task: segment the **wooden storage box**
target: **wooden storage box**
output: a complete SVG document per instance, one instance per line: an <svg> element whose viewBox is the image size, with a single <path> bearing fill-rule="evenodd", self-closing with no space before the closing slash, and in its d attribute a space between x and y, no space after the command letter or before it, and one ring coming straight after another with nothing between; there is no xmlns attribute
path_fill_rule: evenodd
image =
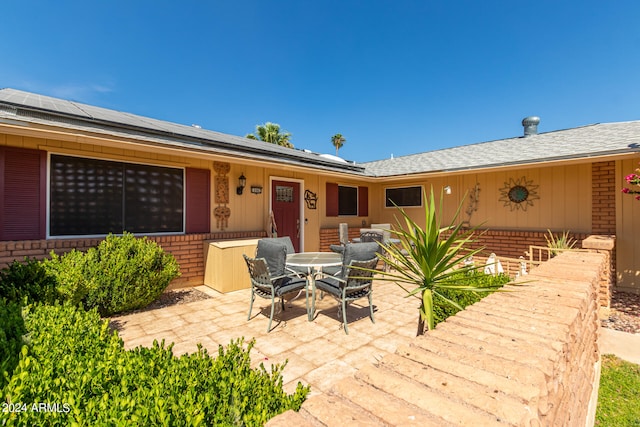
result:
<svg viewBox="0 0 640 427"><path fill-rule="evenodd" d="M249 276L246 264L242 255L245 254L251 257L255 256L258 239L243 239L239 240L205 241L204 246L204 257L205 265L204 284L220 292L224 293L242 289L248 289L251 285Z"/></svg>

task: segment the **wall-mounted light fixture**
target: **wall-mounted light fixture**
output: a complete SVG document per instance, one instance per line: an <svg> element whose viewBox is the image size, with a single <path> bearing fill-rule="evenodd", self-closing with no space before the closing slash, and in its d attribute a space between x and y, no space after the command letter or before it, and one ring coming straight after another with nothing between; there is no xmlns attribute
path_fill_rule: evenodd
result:
<svg viewBox="0 0 640 427"><path fill-rule="evenodd" d="M242 173L239 178L238 181L237 193L238 195L242 195L243 193L243 191L246 185L246 178Z"/></svg>
<svg viewBox="0 0 640 427"><path fill-rule="evenodd" d="M452 191L451 187L447 185L447 186L444 187L444 193L448 195L449 195L453 192Z"/></svg>

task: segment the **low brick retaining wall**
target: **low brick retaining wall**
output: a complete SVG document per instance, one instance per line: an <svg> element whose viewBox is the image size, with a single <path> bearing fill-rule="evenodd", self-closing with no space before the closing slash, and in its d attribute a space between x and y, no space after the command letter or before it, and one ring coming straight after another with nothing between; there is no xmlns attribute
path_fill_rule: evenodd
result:
<svg viewBox="0 0 640 427"><path fill-rule="evenodd" d="M395 425L447 426L451 425L584 426L592 422L595 389L598 379L599 353L597 345L597 299L599 283L608 266L607 255L602 253L566 252L544 263L527 276L516 281L521 286L508 286L509 292L495 293L438 325L435 330L409 341L375 365L362 366L356 374L335 384L330 393L313 396L306 401L299 412L289 411L271 420L269 426L294 425L298 426Z"/></svg>
<svg viewBox="0 0 640 427"><path fill-rule="evenodd" d="M204 279L204 258L203 243L207 240L221 240L266 237L266 233L262 231L248 232L221 232L200 234L148 236L148 239L156 241L165 251L173 254L180 266L181 276L170 283L170 288L176 288L201 285ZM102 239L98 238L76 238L72 239L62 239L19 241L0 242L0 268L3 268L15 260L22 260L26 257L40 259L48 257L51 251L61 254L75 249L84 251L99 244Z"/></svg>
<svg viewBox="0 0 640 427"><path fill-rule="evenodd" d="M496 230L488 229L486 230L479 230L476 234L476 242L469 247L483 247L486 254L495 253L505 257L517 258L524 255L528 251L530 245L547 247L547 241L544 237L549 237L547 232L539 231L513 230ZM330 244L339 244L339 236L337 228L322 228L320 231L320 251L329 251ZM589 234L583 233L570 233L570 237L575 239L579 242L589 236ZM359 237L359 228L349 227L349 240Z"/></svg>

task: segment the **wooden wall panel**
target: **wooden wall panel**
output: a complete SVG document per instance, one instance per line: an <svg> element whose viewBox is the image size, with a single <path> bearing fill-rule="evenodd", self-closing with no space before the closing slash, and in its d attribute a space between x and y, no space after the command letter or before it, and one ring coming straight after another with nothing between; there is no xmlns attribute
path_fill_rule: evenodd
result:
<svg viewBox="0 0 640 427"><path fill-rule="evenodd" d="M617 257L617 289L640 294L640 201L635 199L633 195L623 194L619 190L616 197L617 211L616 223L617 227L616 251ZM630 187L624 180L625 176L635 171L639 166L640 157L635 159L620 161L616 162L616 188Z"/></svg>

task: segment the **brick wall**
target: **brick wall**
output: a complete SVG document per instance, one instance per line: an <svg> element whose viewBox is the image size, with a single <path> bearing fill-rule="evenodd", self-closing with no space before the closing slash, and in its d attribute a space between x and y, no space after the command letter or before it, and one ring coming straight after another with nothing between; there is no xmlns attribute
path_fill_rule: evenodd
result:
<svg viewBox="0 0 640 427"><path fill-rule="evenodd" d="M592 164L592 234L616 236L616 209L615 196L618 191L615 186L615 161L606 161L604 162L597 162ZM610 254L610 273L613 278L613 284L616 284L616 250L614 246Z"/></svg>
<svg viewBox="0 0 640 427"><path fill-rule="evenodd" d="M203 241L208 240L220 240L263 237L267 236L262 230L253 232L221 232L201 234L150 236L148 238L155 241L166 251L173 254L180 266L181 276L170 283L170 288L175 288L202 285L204 278L204 260ZM51 251L61 254L75 248L82 251L98 245L102 239L92 238L88 239L62 239L0 242L0 268L5 267L14 260L22 260L26 257L40 259L46 258Z"/></svg>
<svg viewBox="0 0 640 427"><path fill-rule="evenodd" d="M329 413L333 414L334 425L418 425L441 426L463 425L530 426L582 426L592 424L599 377L599 351L597 345L597 292L600 279L608 261L604 253L565 252L539 266L517 286L510 286L510 292L495 293L454 316L423 336L412 339L375 365L364 365L353 375L335 384L329 393L314 395L305 402L299 412L289 411L271 420L267 426L316 426Z"/></svg>
<svg viewBox="0 0 640 427"><path fill-rule="evenodd" d="M530 245L541 246L547 247L546 235L548 238L548 233L540 231L494 230L479 230L476 237L477 241L475 245L470 245L470 247L479 247L484 246L486 254L495 253L500 256L515 258L522 256L528 251ZM338 229L332 228L320 229L320 251L329 251L330 244L338 244L339 240ZM587 233L570 233L570 237L574 238L578 243L587 237ZM349 228L349 236L350 240L359 236L359 228Z"/></svg>
<svg viewBox="0 0 640 427"><path fill-rule="evenodd" d="M615 235L616 231L616 211L615 196L617 193L615 186L615 161L608 161L604 162L597 162L592 164L592 234Z"/></svg>
<svg viewBox="0 0 640 427"><path fill-rule="evenodd" d="M320 230L320 251L326 252L330 251L330 245L336 244L340 244L339 236L339 232L338 228L324 228ZM360 238L360 228L349 227L348 232L348 237L351 242L354 238Z"/></svg>

